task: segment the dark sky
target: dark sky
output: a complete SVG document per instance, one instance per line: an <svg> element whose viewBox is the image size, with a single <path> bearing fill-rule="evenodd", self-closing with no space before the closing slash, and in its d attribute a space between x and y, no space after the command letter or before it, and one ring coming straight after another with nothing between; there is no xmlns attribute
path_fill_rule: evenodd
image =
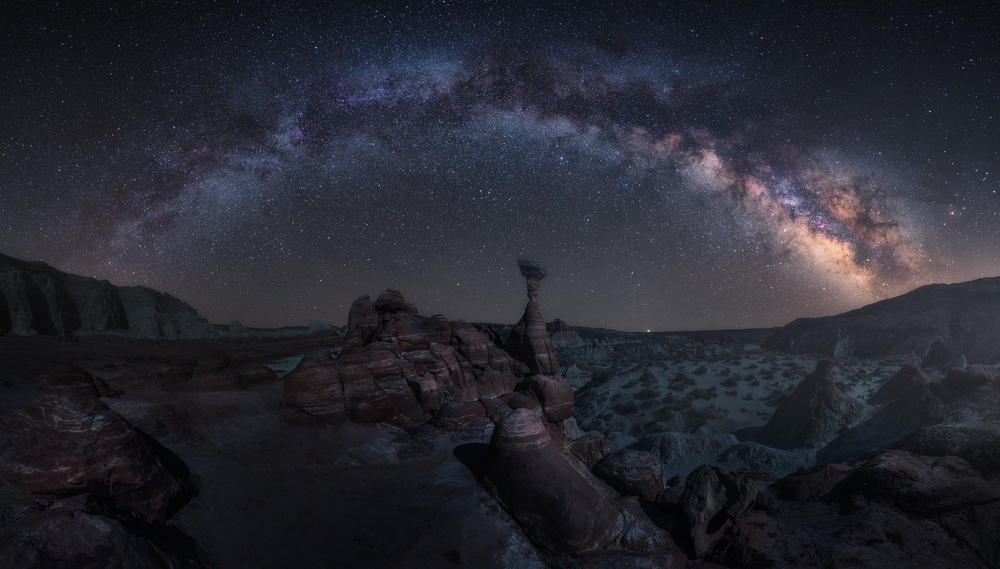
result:
<svg viewBox="0 0 1000 569"><path fill-rule="evenodd" d="M579 325L658 330L773 326L801 317L840 312L932 282L953 282L1000 274L1000 12L987 1L959 7L923 2L643 3L642 12L578 3L545 3L545 7L445 1L412 4L140 2L125 8L85 6L93 2L15 2L5 5L0 50L0 252L120 284L141 284L173 293L216 322L266 326L303 324L316 318L343 325L352 299L396 287L425 313L477 321L515 322L526 298L515 260L533 257L550 268L539 297L546 316Z"/></svg>

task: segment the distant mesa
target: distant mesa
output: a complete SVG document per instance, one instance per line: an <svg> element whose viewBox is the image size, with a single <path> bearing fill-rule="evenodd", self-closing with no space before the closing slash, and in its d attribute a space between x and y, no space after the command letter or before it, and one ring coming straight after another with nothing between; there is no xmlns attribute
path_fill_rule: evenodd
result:
<svg viewBox="0 0 1000 569"><path fill-rule="evenodd" d="M1000 362L1000 348L997 343L1000 333L1000 276L955 284L937 284L925 286L905 294L838 315L820 318L804 318L793 321L778 331L763 344L763 348L795 353L808 353L866 358L894 355L915 356L929 365L949 367L960 364L959 357L970 363L988 364Z"/></svg>
<svg viewBox="0 0 1000 569"><path fill-rule="evenodd" d="M146 338L209 338L217 335L213 326L192 307L168 294L140 286L118 287L107 282L63 272L42 263L32 263L0 255L0 334L27 335L37 334L68 337L80 333L115 333Z"/></svg>

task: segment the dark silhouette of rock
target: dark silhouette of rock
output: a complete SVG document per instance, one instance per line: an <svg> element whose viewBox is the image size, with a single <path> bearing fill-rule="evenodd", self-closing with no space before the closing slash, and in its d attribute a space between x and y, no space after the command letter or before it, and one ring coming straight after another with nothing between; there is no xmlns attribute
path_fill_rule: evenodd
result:
<svg viewBox="0 0 1000 569"><path fill-rule="evenodd" d="M853 472L853 468L845 465L825 463L799 470L773 483L770 488L778 498L799 503L819 500L829 495L833 488Z"/></svg>
<svg viewBox="0 0 1000 569"><path fill-rule="evenodd" d="M842 394L834 383L832 374L833 362L825 360L818 363L816 369L797 385L790 396L778 406L770 420L752 437L758 442L778 448L794 448L811 446L827 442L836 437L839 433L862 417L865 411L864 404Z"/></svg>
<svg viewBox="0 0 1000 569"><path fill-rule="evenodd" d="M134 509L153 520L163 520L191 497L193 489L187 477L186 466L138 430L96 398L47 396L3 419L0 435L0 480L27 492L62 495L90 493L109 498ZM178 472L173 464L186 470Z"/></svg>
<svg viewBox="0 0 1000 569"><path fill-rule="evenodd" d="M910 364L906 364L868 399L868 403L873 405L886 403L901 397L912 397L912 393L926 391L931 384L931 379L918 368Z"/></svg>
<svg viewBox="0 0 1000 569"><path fill-rule="evenodd" d="M0 561L0 567L9 568L59 567L88 568L94 569L148 567L206 568L211 566L192 539L174 526L149 523L136 512L115 503L101 500L89 493L59 500L49 496L23 500L8 505L7 513L0 522L0 549L4 554Z"/></svg>
<svg viewBox="0 0 1000 569"><path fill-rule="evenodd" d="M466 424L475 419L487 419L487 411L485 405L479 401L467 402L452 401L442 406L435 415L434 420L438 427L443 431L450 432L459 430Z"/></svg>
<svg viewBox="0 0 1000 569"><path fill-rule="evenodd" d="M955 456L962 458L983 475L993 474L1000 471L1000 434L975 428L937 425L922 429L910 434L894 444L894 448L916 454L936 457Z"/></svg>
<svg viewBox="0 0 1000 569"><path fill-rule="evenodd" d="M241 374L238 365L234 365L230 354L221 350L208 350L199 354L196 366L193 371L189 386L192 390L203 391L220 391L239 390L244 388L241 378Z"/></svg>
<svg viewBox="0 0 1000 569"><path fill-rule="evenodd" d="M72 394L96 397L116 397L120 395L105 382L99 378L95 378L88 372L69 363L56 365L42 372L35 379L33 384L41 390L49 393Z"/></svg>
<svg viewBox="0 0 1000 569"><path fill-rule="evenodd" d="M499 498L519 523L525 527L534 540L551 550L572 556L603 548L617 539L623 524L621 511L608 497L608 492L596 478L586 476L571 465L538 417L528 410L518 409L500 422L491 441L485 467L486 476L495 488Z"/></svg>
<svg viewBox="0 0 1000 569"><path fill-rule="evenodd" d="M712 551L709 560L730 567L822 567L879 566L908 568L995 567L1000 560L994 532L1000 529L1000 502L997 483L983 480L967 463L955 457L931 458L893 450L854 466L822 465L794 473L761 490L761 495Z"/></svg>
<svg viewBox="0 0 1000 569"><path fill-rule="evenodd" d="M995 384L997 380L997 373L992 367L976 365L963 368L952 368L942 380L940 384L939 392L945 399L952 400L968 395L979 387Z"/></svg>
<svg viewBox="0 0 1000 569"><path fill-rule="evenodd" d="M299 409L328 423L335 425L344 424L348 419L343 387L337 367L329 349L322 348L311 353L306 354L295 368L284 376L283 397L285 405Z"/></svg>
<svg viewBox="0 0 1000 569"><path fill-rule="evenodd" d="M558 349L579 347L585 345L579 334L568 323L558 319L546 324L546 329L550 336L553 346Z"/></svg>
<svg viewBox="0 0 1000 569"><path fill-rule="evenodd" d="M888 447L901 438L924 427L937 423L945 417L945 405L937 394L939 386L930 383L924 374L911 366L904 366L873 397L874 401L883 402L881 407L872 415L831 441L817 453L817 462L844 462L868 455Z"/></svg>
<svg viewBox="0 0 1000 569"><path fill-rule="evenodd" d="M914 355L921 358L930 357L935 364L948 364L963 354L970 363L994 363L1000 360L996 339L1000 336L1000 276L962 283L926 285L901 296L881 301L840 315L821 318L804 318L793 321L772 336L762 345L766 348L796 353L810 353L861 358L879 357L889 355Z"/></svg>
<svg viewBox="0 0 1000 569"><path fill-rule="evenodd" d="M114 333L147 338L210 338L217 335L216 329L190 306L167 294L143 287L117 287L107 282L62 272L41 262L27 262L0 254L0 334L29 335L35 334L70 336L79 333Z"/></svg>
<svg viewBox="0 0 1000 569"><path fill-rule="evenodd" d="M757 490L755 483L746 478L709 465L703 465L691 473L686 479L684 489L678 500L688 519L695 556L700 558L708 554L756 498Z"/></svg>
<svg viewBox="0 0 1000 569"><path fill-rule="evenodd" d="M662 467L658 458L650 453L627 449L621 449L606 456L593 467L593 472L610 484L616 490L624 496L635 496L646 502L654 502L657 496L664 488Z"/></svg>

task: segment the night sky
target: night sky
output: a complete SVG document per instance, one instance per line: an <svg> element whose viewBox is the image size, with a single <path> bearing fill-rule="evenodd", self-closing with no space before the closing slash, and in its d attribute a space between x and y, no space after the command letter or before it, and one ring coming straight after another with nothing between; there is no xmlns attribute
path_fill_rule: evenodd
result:
<svg viewBox="0 0 1000 569"><path fill-rule="evenodd" d="M546 319L626 330L671 330L775 326L799 317L841 312L927 284L1000 275L1000 11L984 1L960 8L921 2L712 3L672 2L619 11L596 4L545 3L545 7L462 2L396 4L144 2L125 8L83 6L95 2L7 2L0 28L0 252L122 285L141 284L172 293L215 322L262 326L301 325L318 318L340 326L354 297L396 287L426 315L514 323L527 301L515 259L534 258L550 269L539 296Z"/></svg>

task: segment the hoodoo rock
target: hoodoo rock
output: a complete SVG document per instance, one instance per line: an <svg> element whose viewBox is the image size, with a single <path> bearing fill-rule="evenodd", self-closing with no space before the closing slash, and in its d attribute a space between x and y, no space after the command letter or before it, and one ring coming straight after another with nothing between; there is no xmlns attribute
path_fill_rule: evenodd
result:
<svg viewBox="0 0 1000 569"><path fill-rule="evenodd" d="M537 302L538 284L547 274L538 262L519 260L518 265L522 274L526 279L529 300L523 316L510 332L504 347L512 356L527 365L530 374L558 375L558 361L541 312Z"/></svg>
<svg viewBox="0 0 1000 569"><path fill-rule="evenodd" d="M494 486L498 496L511 513L529 532L532 538L551 550L572 555L597 550L614 541L623 528L622 512L608 497L608 490L592 475L586 476L569 463L539 418L530 411L519 408L502 420L493 435L486 463L486 477Z"/></svg>
<svg viewBox="0 0 1000 569"><path fill-rule="evenodd" d="M23 491L42 494L69 495L89 493L108 498L132 508L153 520L163 520L189 499L193 490L182 462L134 427L96 398L47 396L6 417L0 429L0 480Z"/></svg>
<svg viewBox="0 0 1000 569"><path fill-rule="evenodd" d="M828 442L861 418L865 410L864 404L841 393L834 382L832 372L834 362L827 360L818 362L816 369L797 385L790 396L778 406L770 420L752 437L758 442L777 448L792 448L812 446Z"/></svg>
<svg viewBox="0 0 1000 569"><path fill-rule="evenodd" d="M284 376L283 399L287 406L297 408L326 422L335 425L345 424L348 418L341 378L329 349L322 349L306 354L295 368Z"/></svg>

